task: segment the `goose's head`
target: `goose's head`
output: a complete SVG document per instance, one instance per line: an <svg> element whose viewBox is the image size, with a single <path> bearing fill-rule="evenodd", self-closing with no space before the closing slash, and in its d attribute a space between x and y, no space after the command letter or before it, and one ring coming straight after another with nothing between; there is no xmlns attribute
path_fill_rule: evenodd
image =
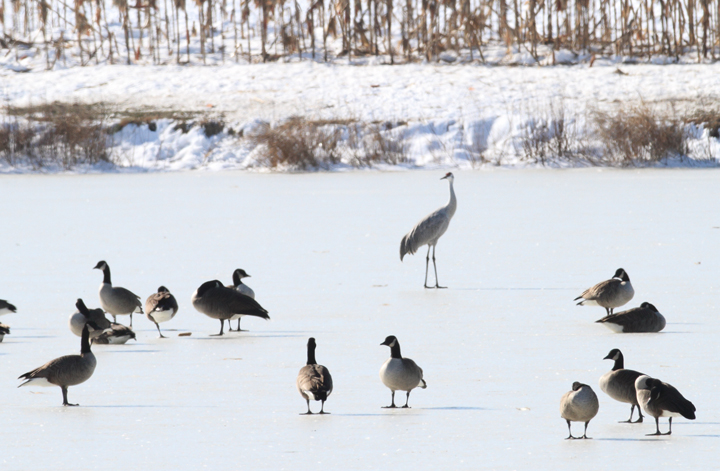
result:
<svg viewBox="0 0 720 471"><path fill-rule="evenodd" d="M659 312L657 308L655 306L648 302L643 302L640 307L649 309L654 312L658 313Z"/></svg>
<svg viewBox="0 0 720 471"><path fill-rule="evenodd" d="M201 297L210 290L214 288L223 287L223 284L218 280L212 280L204 283L197 289L196 293L196 297Z"/></svg>
<svg viewBox="0 0 720 471"><path fill-rule="evenodd" d="M440 179L446 179L448 180L452 183L454 180L454 176L451 172L447 172L445 176Z"/></svg>
<svg viewBox="0 0 720 471"><path fill-rule="evenodd" d="M381 345L388 346L392 349L397 343L397 339L396 337L391 335L391 336L386 337L386 338L383 343L379 344Z"/></svg>
<svg viewBox="0 0 720 471"><path fill-rule="evenodd" d="M613 277L621 280L626 282L629 281L629 277L626 271L622 268L618 268L615 273Z"/></svg>
<svg viewBox="0 0 720 471"><path fill-rule="evenodd" d="M316 347L316 343L315 338L311 337L308 340L308 347L312 347L312 348Z"/></svg>
<svg viewBox="0 0 720 471"><path fill-rule="evenodd" d="M573 391L577 391L583 387L588 385L575 381L572 385L572 389Z"/></svg>
<svg viewBox="0 0 720 471"><path fill-rule="evenodd" d="M244 278L251 277L251 275L247 274L245 270L243 269L237 269L234 271L234 275L236 275L240 278Z"/></svg>
<svg viewBox="0 0 720 471"><path fill-rule="evenodd" d="M615 348L610 351L607 356L603 358L604 360L609 359L615 361L622 357L622 353L619 349Z"/></svg>
<svg viewBox="0 0 720 471"><path fill-rule="evenodd" d="M104 261L99 261L93 269L106 270L104 269L108 268L108 264Z"/></svg>
<svg viewBox="0 0 720 471"><path fill-rule="evenodd" d="M158 293L169 293L169 290L164 286L160 286L157 290Z"/></svg>

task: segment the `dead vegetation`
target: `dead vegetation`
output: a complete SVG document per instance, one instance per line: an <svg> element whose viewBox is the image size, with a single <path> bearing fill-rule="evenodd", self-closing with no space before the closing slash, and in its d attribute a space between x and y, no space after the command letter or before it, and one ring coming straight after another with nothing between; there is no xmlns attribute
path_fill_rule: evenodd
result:
<svg viewBox="0 0 720 471"><path fill-rule="evenodd" d="M505 47L507 51L521 52L540 62L545 54L546 63L565 63L568 58L556 58L553 51L564 50L589 56L616 55L646 60L658 55L675 59L688 53L699 60L716 60L720 52L720 0L623 0L572 0L512 2L508 0L432 0L397 2L390 0L335 0L302 2L233 0L188 2L184 0L139 2L133 5L126 0L77 1L69 3L64 0L12 0L11 12L2 12L4 37L0 39L0 47L20 58L26 50L34 48L42 52L49 70L59 63L67 65L69 53L81 65L105 63L204 64L227 60L252 62L273 61L292 55L301 58L331 60L338 57L386 56L388 63L423 61L453 63L460 59L485 62L489 46Z"/></svg>

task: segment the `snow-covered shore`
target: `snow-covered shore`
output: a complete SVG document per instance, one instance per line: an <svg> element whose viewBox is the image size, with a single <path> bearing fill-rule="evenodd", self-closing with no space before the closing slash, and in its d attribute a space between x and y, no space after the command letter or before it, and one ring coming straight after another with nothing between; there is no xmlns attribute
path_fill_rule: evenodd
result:
<svg viewBox="0 0 720 471"><path fill-rule="evenodd" d="M407 161L396 168L507 166L568 166L589 165L581 159L570 163L551 155L543 162L528 160L523 153L521 140L531 120L556 120L559 108L566 126L574 126L582 135L589 112L593 110L610 110L643 103L679 114L720 102L720 64L685 65L623 65L619 71L614 65L537 67L497 67L417 64L394 66L352 66L308 62L202 67L162 66L102 66L20 74L5 71L0 75L4 102L13 108L56 101L74 103L104 103L116 108L144 110L177 110L221 119L228 125L225 132L207 138L198 126L185 133L176 129L171 120L159 120L155 132L144 126L128 126L111 138L117 166L77 167L81 171L133 170L258 169L258 148L226 131L250 132L262 123L277 123L297 116L310 120L350 120L361 123L389 123L396 138L403 140ZM688 128L688 158L663 161L662 165L716 165L720 156L720 143L701 126ZM0 172L32 172L33 167L0 162ZM345 163L332 168L348 168Z"/></svg>

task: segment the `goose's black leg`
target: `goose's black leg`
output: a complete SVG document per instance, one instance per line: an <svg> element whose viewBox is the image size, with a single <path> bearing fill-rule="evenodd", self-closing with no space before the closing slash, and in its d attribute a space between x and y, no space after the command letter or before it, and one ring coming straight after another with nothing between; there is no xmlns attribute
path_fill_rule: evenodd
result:
<svg viewBox="0 0 720 471"><path fill-rule="evenodd" d="M643 422L643 417L641 411L641 409L639 405L637 406L639 414L639 418L635 421L634 422L632 421L632 417L634 410L636 406L634 405L635 404L631 405L631 414L629 419L625 421L619 421L619 423L641 423Z"/></svg>
<svg viewBox="0 0 720 471"><path fill-rule="evenodd" d="M445 289L448 287L441 286L439 285L439 281L438 281L436 264L435 255L435 246L433 246L433 254L432 258L434 267L436 281L436 285L435 287L439 289Z"/></svg>
<svg viewBox="0 0 720 471"><path fill-rule="evenodd" d="M659 430L659 418L655 418L656 422L656 432L652 434L646 434L646 436L662 435Z"/></svg>
<svg viewBox="0 0 720 471"><path fill-rule="evenodd" d="M310 409L309 403L309 399L306 399L308 409L306 413L302 413L299 415L313 415L313 414Z"/></svg>
<svg viewBox="0 0 720 471"><path fill-rule="evenodd" d="M585 421L585 426L584 433L582 437L582 439L591 439L591 437L587 437L587 429L589 422L588 420L586 423Z"/></svg>
<svg viewBox="0 0 720 471"><path fill-rule="evenodd" d="M117 323L116 316L117 315L112 315L113 319L113 323Z"/></svg>
<svg viewBox="0 0 720 471"><path fill-rule="evenodd" d="M224 321L223 319L220 319L221 324L221 328L219 333L217 334L210 334L210 336L221 336L223 335Z"/></svg>
<svg viewBox="0 0 720 471"><path fill-rule="evenodd" d="M396 405L394 403L394 398L395 392L393 389L392 394L392 398L391 405L389 406L384 406L381 408L396 408Z"/></svg>
<svg viewBox="0 0 720 471"><path fill-rule="evenodd" d="M410 408L408 404L409 399L410 391L407 391L406 400L406 404L402 407L405 408Z"/></svg>
<svg viewBox="0 0 720 471"><path fill-rule="evenodd" d="M331 414L328 412L324 412L324 402L326 401L322 401L321 405L321 409L320 414Z"/></svg>
<svg viewBox="0 0 720 471"><path fill-rule="evenodd" d="M167 337L163 336L159 327L159 324L156 323L156 326L159 333L159 338L165 338Z"/></svg>
<svg viewBox="0 0 720 471"><path fill-rule="evenodd" d="M643 418L642 411L641 407L639 405L637 406L639 417L635 422L631 422L634 423L641 423L643 422ZM631 416L632 414L632 409L631 411Z"/></svg>
<svg viewBox="0 0 720 471"><path fill-rule="evenodd" d="M672 417L670 417L669 420L669 431L662 435L671 435L672 431L671 429L672 427Z"/></svg>
<svg viewBox="0 0 720 471"><path fill-rule="evenodd" d="M63 396L63 406L78 406L78 404L71 404L68 402L67 395L68 390L67 387L61 387L62 392Z"/></svg>
<svg viewBox="0 0 720 471"><path fill-rule="evenodd" d="M130 314L130 327L132 330L132 311Z"/></svg>
<svg viewBox="0 0 720 471"><path fill-rule="evenodd" d="M428 245L428 251L426 257L426 270L424 286L426 288L433 288L428 286L427 285L427 279L429 266L430 252L430 245Z"/></svg>
<svg viewBox="0 0 720 471"><path fill-rule="evenodd" d="M576 439L576 437L572 436L571 431L571 423L570 421L566 419L567 425L568 423L569 436L565 438L567 439L565 440L570 439Z"/></svg>
<svg viewBox="0 0 720 471"><path fill-rule="evenodd" d="M240 322L242 317L238 318L238 325L237 330L238 332L242 331L246 331L248 330L244 330L240 328Z"/></svg>

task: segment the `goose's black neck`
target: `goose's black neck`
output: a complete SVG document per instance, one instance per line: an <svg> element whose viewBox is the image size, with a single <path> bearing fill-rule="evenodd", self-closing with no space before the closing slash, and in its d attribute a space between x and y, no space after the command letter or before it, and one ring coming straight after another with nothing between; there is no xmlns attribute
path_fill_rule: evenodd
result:
<svg viewBox="0 0 720 471"><path fill-rule="evenodd" d="M619 369L624 369L624 361L623 354L619 353L617 358L615 361L612 371L621 370Z"/></svg>
<svg viewBox="0 0 720 471"><path fill-rule="evenodd" d="M315 352L316 344L312 343L308 343L307 350L307 365L313 365L317 364L315 357Z"/></svg>
<svg viewBox="0 0 720 471"><path fill-rule="evenodd" d="M239 273L237 271L233 273L233 283L236 287L242 284L241 278Z"/></svg>
<svg viewBox="0 0 720 471"><path fill-rule="evenodd" d="M81 342L81 354L84 354L92 352L91 351L89 340L89 329L87 325L88 324L86 324L83 329L82 333Z"/></svg>
<svg viewBox="0 0 720 471"><path fill-rule="evenodd" d="M394 358L398 359L402 359L400 345L399 346L399 341L395 338L394 344L390 347L391 349L391 357Z"/></svg>
<svg viewBox="0 0 720 471"><path fill-rule="evenodd" d="M111 284L111 275L109 266L105 265L104 269L103 267L103 272L104 276L103 283Z"/></svg>

